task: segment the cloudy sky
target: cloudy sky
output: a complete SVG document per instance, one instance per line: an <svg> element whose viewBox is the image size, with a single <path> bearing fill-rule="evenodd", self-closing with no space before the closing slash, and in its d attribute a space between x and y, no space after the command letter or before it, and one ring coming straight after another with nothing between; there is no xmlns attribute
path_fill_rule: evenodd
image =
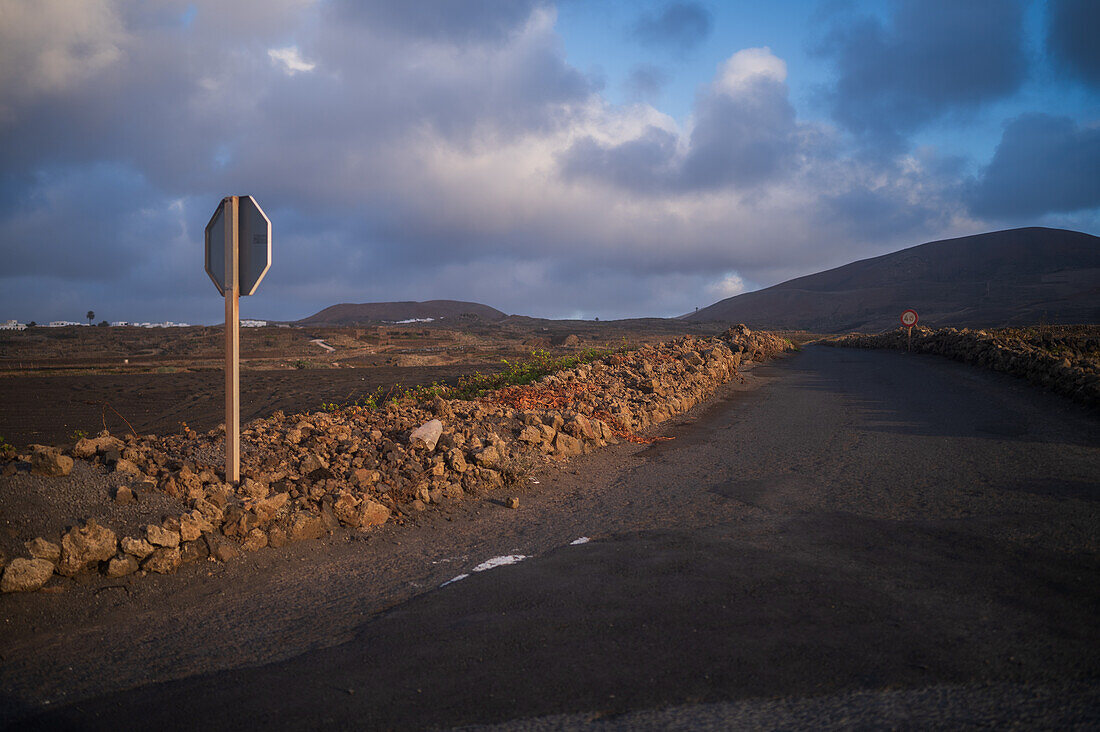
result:
<svg viewBox="0 0 1100 732"><path fill-rule="evenodd" d="M0 0L0 318L81 320L88 309L109 320L220 321L223 305L203 269L203 228L222 195L253 194L274 222L274 264L256 295L242 299L242 316L294 320L334 303L445 298L479 301L512 313L552 317L669 316L778 281L930 240L1018 226L1043 224L1100 234L1100 8L1094 0L703 1L653 2L501 0Z"/></svg>

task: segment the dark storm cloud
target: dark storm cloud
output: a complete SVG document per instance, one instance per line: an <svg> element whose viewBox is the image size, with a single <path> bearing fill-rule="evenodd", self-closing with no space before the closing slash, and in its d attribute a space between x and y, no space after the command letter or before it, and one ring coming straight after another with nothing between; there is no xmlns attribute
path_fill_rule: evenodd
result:
<svg viewBox="0 0 1100 732"><path fill-rule="evenodd" d="M1047 45L1052 56L1067 70L1093 88L1100 88L1100 43L1096 37L1100 26L1100 4L1094 0L1048 0L1049 18Z"/></svg>
<svg viewBox="0 0 1100 732"><path fill-rule="evenodd" d="M713 21L710 12L701 4L693 2L674 2L666 4L658 13L644 15L634 25L632 29L633 35L645 45L666 47L682 52L689 50L704 40L711 31Z"/></svg>
<svg viewBox="0 0 1100 732"><path fill-rule="evenodd" d="M371 27L373 31L389 29L408 37L459 43L479 42L497 42L523 25L534 9L548 4L539 0L417 0L413 2L395 2L384 0L338 0L330 7L337 22L350 21Z"/></svg>
<svg viewBox="0 0 1100 732"><path fill-rule="evenodd" d="M850 130L881 142L892 142L950 111L972 109L983 103L1010 95L1019 88L1025 77L1027 60L1023 40L1023 9L1018 0L901 0L888 23L872 17L859 17L833 27L816 51L835 61L838 78L830 94L834 118Z"/></svg>
<svg viewBox="0 0 1100 732"><path fill-rule="evenodd" d="M1008 124L992 160L970 190L969 201L974 214L1011 220L1057 212L1071 212L1100 206L1100 127L1080 128L1072 119L1041 114L1029 114L1015 119Z"/></svg>
<svg viewBox="0 0 1100 732"><path fill-rule="evenodd" d="M4 265L0 270L0 279L29 275L69 280L124 280L158 255L166 242L179 234L179 226L165 210L165 203L136 172L113 163L70 168L44 170L34 175L32 184L17 192L6 188L3 207L7 212L0 220L0 239L4 244Z"/></svg>

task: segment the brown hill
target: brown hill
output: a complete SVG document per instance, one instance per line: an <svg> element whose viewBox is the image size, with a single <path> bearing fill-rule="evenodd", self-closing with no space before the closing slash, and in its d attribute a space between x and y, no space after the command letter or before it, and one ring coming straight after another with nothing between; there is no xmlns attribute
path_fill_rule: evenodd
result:
<svg viewBox="0 0 1100 732"><path fill-rule="evenodd" d="M1100 238L1081 232L1033 227L1001 231L927 243L729 298L683 317L688 320L743 322L757 328L805 330L822 333L883 330L899 325L899 316L907 307L917 310L922 325L968 327L1020 326L1041 324L1100 323Z"/></svg>
<svg viewBox="0 0 1100 732"><path fill-rule="evenodd" d="M445 320L455 322L493 322L507 317L505 313L483 304L449 300L433 300L421 302L392 302L333 305L296 323L303 325L348 325L387 322L391 323L419 319Z"/></svg>

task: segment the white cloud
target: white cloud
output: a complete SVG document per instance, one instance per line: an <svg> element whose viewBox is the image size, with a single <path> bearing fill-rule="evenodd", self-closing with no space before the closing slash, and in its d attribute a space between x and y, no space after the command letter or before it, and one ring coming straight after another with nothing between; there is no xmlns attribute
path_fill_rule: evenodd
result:
<svg viewBox="0 0 1100 732"><path fill-rule="evenodd" d="M769 47L743 49L736 52L721 65L714 83L716 90L736 96L744 91L745 87L761 80L777 83L785 82L787 74L786 63L772 53Z"/></svg>
<svg viewBox="0 0 1100 732"><path fill-rule="evenodd" d="M268 56L277 64L281 66L283 70L287 75L292 76L300 72L307 72L311 71L316 67L315 63L307 61L303 59L298 48L295 45L281 48L273 48L268 50Z"/></svg>
<svg viewBox="0 0 1100 732"><path fill-rule="evenodd" d="M731 272L725 274L722 278L706 287L705 289L708 295L718 300L724 299L738 295L745 291L745 284L742 278L735 273Z"/></svg>

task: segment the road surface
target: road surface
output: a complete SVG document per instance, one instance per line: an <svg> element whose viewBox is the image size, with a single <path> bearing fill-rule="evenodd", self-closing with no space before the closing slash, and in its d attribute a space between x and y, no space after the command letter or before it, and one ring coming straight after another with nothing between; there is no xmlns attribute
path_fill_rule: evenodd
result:
<svg viewBox="0 0 1100 732"><path fill-rule="evenodd" d="M189 590L199 579L179 576L115 608L113 627L71 632L68 661L89 664L89 671L49 676L43 668L69 641L43 634L24 642L16 671L2 677L12 699L32 700L25 683L53 689L53 699L89 697L30 720L31 727L144 728L405 728L500 725L505 729L548 729L589 725L610 729L667 728L1022 725L1043 727L1100 726L1100 419L1092 412L1021 381L931 356L812 347L752 373L753 388L735 387L665 431L675 439L646 446L618 446L541 475L515 512L486 501L387 535L360 548L332 547L331 559L310 554L310 564L269 565L283 574L256 588L235 620L223 617L227 608ZM475 564L504 553L531 556L519 563L470 574ZM154 603L178 601L176 613L157 614ZM232 596L232 576L208 579ZM309 583L325 561L338 568Z"/></svg>

